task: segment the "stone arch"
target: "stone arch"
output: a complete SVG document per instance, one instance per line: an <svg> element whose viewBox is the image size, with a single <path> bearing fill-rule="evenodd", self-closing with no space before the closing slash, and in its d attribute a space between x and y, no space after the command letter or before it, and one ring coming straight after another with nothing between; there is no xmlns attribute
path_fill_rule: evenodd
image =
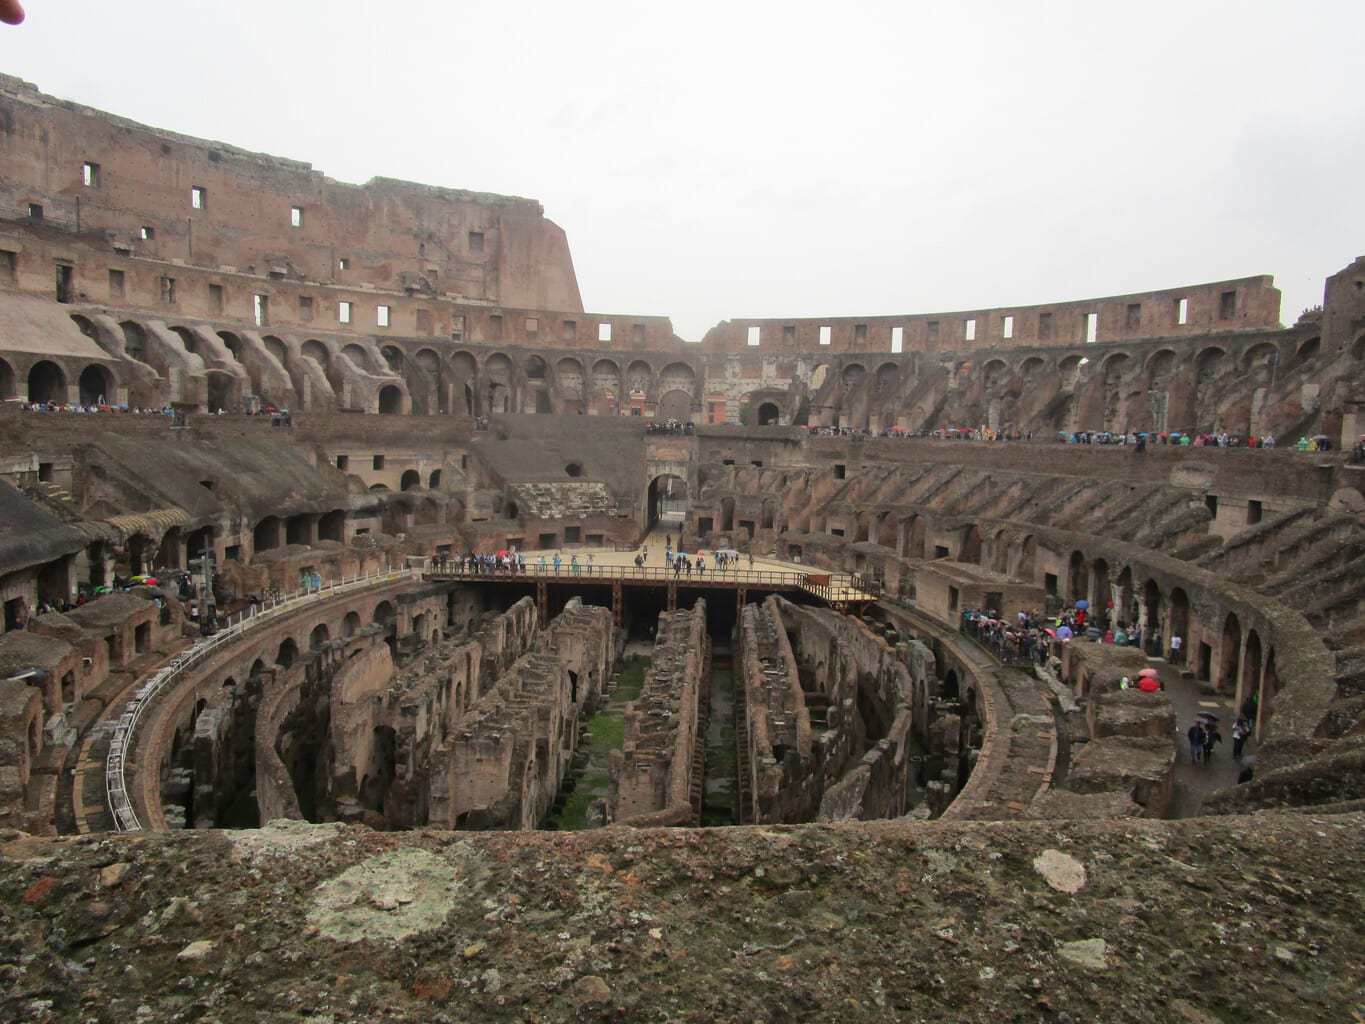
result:
<svg viewBox="0 0 1365 1024"><path fill-rule="evenodd" d="M442 469L435 469L430 472L428 479L428 489L435 490L440 487L442 479Z"/></svg>
<svg viewBox="0 0 1365 1024"><path fill-rule="evenodd" d="M1061 386L1064 390L1074 390L1078 383L1084 356L1077 354L1072 354L1062 358L1058 364L1058 379Z"/></svg>
<svg viewBox="0 0 1365 1024"><path fill-rule="evenodd" d="M359 370L368 371L370 367L368 355L365 349L359 343L351 342L342 347L342 352Z"/></svg>
<svg viewBox="0 0 1365 1024"><path fill-rule="evenodd" d="M0 357L0 400L16 397L16 380L14 371L9 362Z"/></svg>
<svg viewBox="0 0 1365 1024"><path fill-rule="evenodd" d="M236 362L241 363L244 346L241 338L233 332L224 330L217 332L220 339L232 357Z"/></svg>
<svg viewBox="0 0 1365 1024"><path fill-rule="evenodd" d="M1181 640L1181 653L1171 655L1171 664L1183 667L1189 664L1190 630L1190 600L1183 587L1175 587L1171 592L1171 608L1170 635L1166 639L1166 647L1170 647L1170 636L1179 636ZM1157 623L1152 623L1148 628L1155 628Z"/></svg>
<svg viewBox="0 0 1365 1024"><path fill-rule="evenodd" d="M1242 666L1242 674L1238 683L1239 687L1237 702L1238 711L1246 696L1260 693L1262 678L1262 643L1256 628L1249 628L1246 633L1245 648Z"/></svg>
<svg viewBox="0 0 1365 1024"><path fill-rule="evenodd" d="M406 491L419 490L421 487L421 477L419 472L415 469L409 469L404 471L400 479L400 491Z"/></svg>
<svg viewBox="0 0 1365 1024"><path fill-rule="evenodd" d="M547 368L545 360L541 356L533 354L526 360L524 373L528 380L545 380L547 373Z"/></svg>
<svg viewBox="0 0 1365 1024"><path fill-rule="evenodd" d="M301 346L302 355L316 362L325 372L331 369L331 356L329 351L323 343L316 339L308 339Z"/></svg>
<svg viewBox="0 0 1365 1024"><path fill-rule="evenodd" d="M756 422L758 426L778 425L780 418L780 410L776 403L770 402L763 402L758 407L756 411Z"/></svg>
<svg viewBox="0 0 1365 1024"><path fill-rule="evenodd" d="M1143 648L1147 653L1157 656L1162 653L1163 647L1153 641L1159 636L1162 626L1162 615L1164 600L1159 586L1154 579L1148 578L1144 583L1140 612L1146 616L1143 620Z"/></svg>
<svg viewBox="0 0 1365 1024"><path fill-rule="evenodd" d="M267 335L262 338L262 342L267 351L275 358L282 367L288 366L288 352L287 347L281 339L273 335Z"/></svg>
<svg viewBox="0 0 1365 1024"><path fill-rule="evenodd" d="M1218 675L1214 685L1219 691L1228 692L1233 691L1237 688L1241 656L1242 630L1240 622L1235 612L1229 612L1224 621L1220 642Z"/></svg>
<svg viewBox="0 0 1365 1024"><path fill-rule="evenodd" d="M361 627L361 620L359 615L356 611L352 610L345 615L342 624L342 637L348 638L354 635Z"/></svg>
<svg viewBox="0 0 1365 1024"><path fill-rule="evenodd" d="M119 323L124 339L124 352L128 357L141 362L145 362L146 348L146 331L140 323L130 320Z"/></svg>
<svg viewBox="0 0 1365 1024"><path fill-rule="evenodd" d="M673 362L663 368L658 377L658 391L665 396L669 391L678 390L685 392L689 399L689 403L696 395L696 373L690 365L682 362Z"/></svg>
<svg viewBox="0 0 1365 1024"><path fill-rule="evenodd" d="M827 381L831 372L831 365L822 363L817 365L812 371L808 384L809 390L813 392L818 391Z"/></svg>
<svg viewBox="0 0 1365 1024"><path fill-rule="evenodd" d="M614 402L619 402L621 395L622 380L620 367L615 361L604 358L596 361L592 368L592 397L597 400L608 400Z"/></svg>
<svg viewBox="0 0 1365 1024"><path fill-rule="evenodd" d="M278 516L270 515L261 519L253 529L253 550L257 552L268 550L278 547L281 541L281 521Z"/></svg>
<svg viewBox="0 0 1365 1024"><path fill-rule="evenodd" d="M396 612L394 604L390 600L385 600L380 602L375 606L372 617L372 622L385 625L390 625L394 623L396 619Z"/></svg>
<svg viewBox="0 0 1365 1024"><path fill-rule="evenodd" d="M1275 345L1268 343L1261 343L1246 349L1241 358L1241 368L1249 375L1253 386L1262 387L1269 385L1279 360L1279 352Z"/></svg>
<svg viewBox="0 0 1365 1024"><path fill-rule="evenodd" d="M404 370L405 360L401 349L393 345L386 345L381 348L381 354L390 371L395 374L402 374Z"/></svg>
<svg viewBox="0 0 1365 1024"><path fill-rule="evenodd" d="M45 403L49 402L63 404L68 401L68 397L65 373L57 364L49 360L41 360L33 364L29 372L27 381L28 389L28 398L30 402Z"/></svg>
<svg viewBox="0 0 1365 1024"><path fill-rule="evenodd" d="M190 354L197 354L197 341L192 331L187 327L180 325L171 325L169 328L179 339L186 352Z"/></svg>
<svg viewBox="0 0 1365 1024"><path fill-rule="evenodd" d="M995 391L1005 382L1008 376L1008 367L1004 360L999 358L993 358L986 362L982 369L982 378L984 390L989 393Z"/></svg>
<svg viewBox="0 0 1365 1024"><path fill-rule="evenodd" d="M330 631L328 627L325 623L318 623L310 633L309 640L309 650L317 650L330 641Z"/></svg>
<svg viewBox="0 0 1365 1024"><path fill-rule="evenodd" d="M556 384L564 400L581 402L584 397L584 372L582 362L576 358L566 356L558 360L554 368ZM581 411L581 405L576 411Z"/></svg>
<svg viewBox="0 0 1365 1024"><path fill-rule="evenodd" d="M506 413L514 411L514 367L511 359L503 352L494 352L485 362L484 367L487 401L486 411L490 413Z"/></svg>
<svg viewBox="0 0 1365 1024"><path fill-rule="evenodd" d="M1020 555L1016 575L1030 583L1035 579L1036 571L1037 539L1031 534L1024 537L1020 549Z"/></svg>
<svg viewBox="0 0 1365 1024"><path fill-rule="evenodd" d="M219 370L209 370L206 375L206 403L208 411L212 413L222 410L230 412L239 411L241 404L241 382L232 374Z"/></svg>
<svg viewBox="0 0 1365 1024"><path fill-rule="evenodd" d="M279 645L275 659L275 664L287 669L297 661L299 653L298 646L292 638L285 638Z"/></svg>
<svg viewBox="0 0 1365 1024"><path fill-rule="evenodd" d="M111 403L115 401L115 380L111 370L98 364L91 364L83 369L78 379L80 395L79 402L84 405L94 405L100 402ZM4 381L0 379L0 396L5 395Z"/></svg>
<svg viewBox="0 0 1365 1024"><path fill-rule="evenodd" d="M412 360L414 367L421 373L417 381L410 380L410 388L416 387L423 400L422 408L428 414L449 414L449 398L441 359L437 352L428 346L416 352ZM431 396L434 391L435 401L431 401Z"/></svg>
<svg viewBox="0 0 1365 1024"><path fill-rule="evenodd" d="M888 361L879 366L875 374L876 386L879 393L893 392L899 385L901 369L899 363Z"/></svg>
<svg viewBox="0 0 1365 1024"><path fill-rule="evenodd" d="M658 405L657 418L667 420L689 421L692 413L692 397L689 393L680 389L671 389L662 395Z"/></svg>
<svg viewBox="0 0 1365 1024"><path fill-rule="evenodd" d="M626 371L627 389L632 394L646 395L650 392L653 382L653 370L649 363L643 360L636 359L629 364Z"/></svg>
<svg viewBox="0 0 1365 1024"><path fill-rule="evenodd" d="M957 561L980 565L982 554L982 536L979 527L973 523L965 529Z"/></svg>
<svg viewBox="0 0 1365 1024"><path fill-rule="evenodd" d="M1201 375L1215 375L1220 372L1227 359L1226 350L1216 345L1211 345L1199 351L1195 360L1196 370Z"/></svg>
<svg viewBox="0 0 1365 1024"><path fill-rule="evenodd" d="M1314 336L1299 344L1294 355L1294 365L1297 366L1316 358L1320 352L1322 339L1318 336Z"/></svg>
<svg viewBox="0 0 1365 1024"><path fill-rule="evenodd" d="M379 390L378 397L378 413L387 415L402 413L402 392L396 385L386 385Z"/></svg>
<svg viewBox="0 0 1365 1024"><path fill-rule="evenodd" d="M1040 381L1046 370L1047 365L1046 360L1039 356L1032 356L1025 359L1020 366L1020 375L1026 384L1032 385Z"/></svg>
<svg viewBox="0 0 1365 1024"><path fill-rule="evenodd" d="M1168 348L1164 348L1152 354L1146 361L1146 371L1150 379L1155 383L1159 382L1163 383L1169 379L1175 368L1177 356L1174 350Z"/></svg>
<svg viewBox="0 0 1365 1024"><path fill-rule="evenodd" d="M865 377L867 372L864 364L853 362L845 365L841 373L841 380L845 388L851 389L857 387Z"/></svg>
<svg viewBox="0 0 1365 1024"><path fill-rule="evenodd" d="M1075 549L1070 556L1068 564L1068 599L1073 603L1078 599L1088 598L1088 590L1089 574L1083 553Z"/></svg>

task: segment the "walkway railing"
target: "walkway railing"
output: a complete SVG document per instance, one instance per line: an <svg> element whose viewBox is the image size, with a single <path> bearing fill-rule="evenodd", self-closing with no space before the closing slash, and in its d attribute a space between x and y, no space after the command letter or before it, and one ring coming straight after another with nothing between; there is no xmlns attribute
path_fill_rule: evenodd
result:
<svg viewBox="0 0 1365 1024"><path fill-rule="evenodd" d="M626 582L644 584L726 586L765 589L802 589L832 601L873 599L880 590L873 581L859 575L818 571L767 570L708 567L705 571L653 566L592 565L582 561L576 566L563 562L557 567L552 563L527 562L524 568L501 568L484 565L466 566L463 561L434 559L427 563L426 574L437 577L484 582Z"/></svg>
<svg viewBox="0 0 1365 1024"><path fill-rule="evenodd" d="M347 580L343 579L264 603L230 618L226 626L177 655L139 688L114 726L106 759L106 793L116 832L141 831L142 827L128 796L125 774L125 757L131 747L139 719L153 698L188 670L236 639L264 624L313 603L317 603L339 595L414 577L417 570L405 568L383 570Z"/></svg>

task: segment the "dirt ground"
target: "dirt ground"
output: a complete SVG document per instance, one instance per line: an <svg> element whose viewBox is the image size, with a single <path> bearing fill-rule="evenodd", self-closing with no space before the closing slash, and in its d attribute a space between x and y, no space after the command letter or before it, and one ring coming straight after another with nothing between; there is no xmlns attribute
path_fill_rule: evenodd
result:
<svg viewBox="0 0 1365 1024"><path fill-rule="evenodd" d="M1365 816L1269 815L1170 822L879 824L561 833L379 833L348 826L274 823L261 830L45 839L0 835L0 1019L18 1021L372 1022L559 1021L755 1022L836 1021L1185 1022L1358 1021L1365 1012Z"/></svg>

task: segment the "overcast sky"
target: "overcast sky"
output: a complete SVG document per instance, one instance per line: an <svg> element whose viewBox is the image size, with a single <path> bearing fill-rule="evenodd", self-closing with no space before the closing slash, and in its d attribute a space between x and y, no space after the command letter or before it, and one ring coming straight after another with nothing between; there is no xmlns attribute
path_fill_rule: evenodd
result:
<svg viewBox="0 0 1365 1024"><path fill-rule="evenodd" d="M689 341L726 317L910 313L1064 300L1273 272L1284 295L1282 320L1321 300L1322 279L1365 251L1365 91L1360 87L1365 1L1111 3L930 2L533 3L432 0L25 0L29 19L21 29L0 29L0 67L54 94L172 130L307 161L332 177L357 183L377 175L537 198L568 234L586 308L596 312L666 314Z"/></svg>

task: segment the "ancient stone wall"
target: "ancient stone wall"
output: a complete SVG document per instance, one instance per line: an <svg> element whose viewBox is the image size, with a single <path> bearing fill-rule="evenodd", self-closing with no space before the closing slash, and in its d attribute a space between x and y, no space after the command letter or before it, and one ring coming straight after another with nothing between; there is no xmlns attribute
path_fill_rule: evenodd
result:
<svg viewBox="0 0 1365 1024"><path fill-rule="evenodd" d="M699 812L692 795L698 748L702 695L709 686L710 646L706 623L706 601L699 599L691 610L660 613L655 644L640 696L626 707L623 757L610 763L612 780L608 803L608 819L618 823L639 826L696 824Z"/></svg>

